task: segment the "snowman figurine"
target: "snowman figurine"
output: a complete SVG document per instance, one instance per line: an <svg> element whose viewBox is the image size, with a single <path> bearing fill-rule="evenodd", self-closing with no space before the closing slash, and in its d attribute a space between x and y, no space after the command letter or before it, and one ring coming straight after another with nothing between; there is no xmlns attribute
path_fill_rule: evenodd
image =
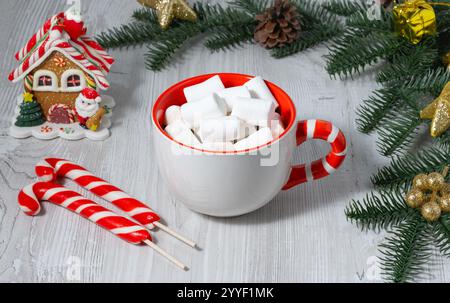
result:
<svg viewBox="0 0 450 303"><path fill-rule="evenodd" d="M91 88L86 88L81 91L75 102L75 110L80 126L84 128L89 130L96 131L100 124L102 118L105 113L105 109L100 106L101 98L98 92Z"/></svg>

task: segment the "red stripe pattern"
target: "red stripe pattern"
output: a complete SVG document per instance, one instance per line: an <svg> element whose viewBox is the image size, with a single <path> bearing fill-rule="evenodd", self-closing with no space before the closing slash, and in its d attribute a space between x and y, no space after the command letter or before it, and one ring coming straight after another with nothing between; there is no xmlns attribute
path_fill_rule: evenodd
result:
<svg viewBox="0 0 450 303"><path fill-rule="evenodd" d="M52 27L56 25L59 19L64 18L64 13L62 12L47 20L44 24L38 31L35 35L32 36L25 46L16 53L15 57L17 60L21 60L26 56L29 54L29 53L40 41L49 31Z"/></svg>
<svg viewBox="0 0 450 303"><path fill-rule="evenodd" d="M28 215L33 216L38 214L41 208L40 201L48 201L52 203L63 207L73 212L77 213L83 217L93 222L124 240L133 244L139 244L146 240L152 241L150 233L143 227L122 216L116 214L110 210L82 196L78 193L68 189L63 186L50 182L38 182L27 186L21 190L18 196L19 207Z"/></svg>
<svg viewBox="0 0 450 303"><path fill-rule="evenodd" d="M322 178L328 176L336 171L341 166L345 159L347 152L346 140L344 135L341 130L328 121L318 120L307 120L303 121L299 121L296 136L298 146L310 139L318 139L326 141L330 143L331 151L326 157L315 161L309 164L304 164L293 166L288 182L283 189L286 190L302 183Z"/></svg>
<svg viewBox="0 0 450 303"><path fill-rule="evenodd" d="M52 158L48 158L36 164L36 173L39 179L43 181L55 181L57 177L64 177L72 180L81 186L95 194L110 202L128 214L132 218L146 227L150 229L154 228L153 222L159 221L160 218L153 210L143 203L133 198L118 188L102 179L95 176L84 168L72 162L62 159Z"/></svg>

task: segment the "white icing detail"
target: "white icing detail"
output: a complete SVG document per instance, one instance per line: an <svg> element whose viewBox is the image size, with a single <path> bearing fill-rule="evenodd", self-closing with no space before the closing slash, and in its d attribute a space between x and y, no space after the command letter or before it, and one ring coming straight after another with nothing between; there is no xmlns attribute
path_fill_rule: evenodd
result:
<svg viewBox="0 0 450 303"><path fill-rule="evenodd" d="M327 171L329 175L330 174L334 173L337 170L329 164L326 159L327 158L323 158L322 161L323 166L326 171Z"/></svg>
<svg viewBox="0 0 450 303"><path fill-rule="evenodd" d="M332 129L330 134L327 139L327 142L332 143L335 141L339 133L339 129L333 125L332 124Z"/></svg>
<svg viewBox="0 0 450 303"><path fill-rule="evenodd" d="M126 234L138 231L145 231L145 229L140 226L131 226L127 227L123 227L112 229L111 232L115 234Z"/></svg>
<svg viewBox="0 0 450 303"><path fill-rule="evenodd" d="M78 92L87 86L86 85L85 75L82 70L76 69L71 69L64 71L64 72L61 77L61 86L60 91L63 92ZM80 80L80 85L75 87L68 87L68 85L67 81L69 77L74 75L79 76Z"/></svg>
<svg viewBox="0 0 450 303"><path fill-rule="evenodd" d="M147 208L142 207L138 207L126 213L128 214L128 215L132 217L139 214L151 212L151 210Z"/></svg>
<svg viewBox="0 0 450 303"><path fill-rule="evenodd" d="M308 120L307 123L307 137L308 139L312 139L314 138L314 134L316 125L316 120Z"/></svg>
<svg viewBox="0 0 450 303"><path fill-rule="evenodd" d="M47 70L39 70L34 73L33 84L33 90L36 91L42 91L57 92L59 91L58 84L58 79L55 73L51 71ZM52 82L51 85L40 86L39 84L39 80L41 76L46 76L50 77Z"/></svg>
<svg viewBox="0 0 450 303"><path fill-rule="evenodd" d="M64 15L68 20L72 20L79 23L80 22L82 22L82 16L80 11L79 4L74 4L74 5L70 7L67 11L65 11Z"/></svg>

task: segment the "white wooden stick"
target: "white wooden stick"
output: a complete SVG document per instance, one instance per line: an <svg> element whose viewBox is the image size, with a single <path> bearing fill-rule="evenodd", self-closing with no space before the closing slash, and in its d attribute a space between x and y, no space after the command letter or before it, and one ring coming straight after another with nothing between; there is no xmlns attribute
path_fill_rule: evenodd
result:
<svg viewBox="0 0 450 303"><path fill-rule="evenodd" d="M144 243L151 247L153 249L160 254L166 258L178 267L183 270L188 270L188 267L174 257L169 254L161 248L149 240L144 240Z"/></svg>
<svg viewBox="0 0 450 303"><path fill-rule="evenodd" d="M183 242L188 245L194 248L198 247L197 246L196 243L190 240L179 234L165 225L157 221L152 223L159 228L164 231Z"/></svg>

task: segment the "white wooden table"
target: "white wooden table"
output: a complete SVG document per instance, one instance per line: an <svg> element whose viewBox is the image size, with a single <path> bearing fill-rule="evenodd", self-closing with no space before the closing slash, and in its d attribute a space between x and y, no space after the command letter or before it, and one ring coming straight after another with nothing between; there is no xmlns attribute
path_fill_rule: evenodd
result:
<svg viewBox="0 0 450 303"><path fill-rule="evenodd" d="M358 133L355 126L355 111L361 99L367 97L375 86L374 75L369 73L354 80L344 81L330 79L324 68L324 46L281 60L272 59L266 51L257 46L250 45L233 51L212 54L198 43L186 47L176 65L160 73L154 73L143 68L143 49L111 52L117 60L110 77L112 87L109 92L118 102L114 117L111 138L103 142L80 141L70 142L58 139L46 142L33 139L18 140L7 136L16 97L21 91L21 86L7 82L7 74L15 65L14 54L49 16L67 8L65 1L35 0L2 1L0 5L0 51L1 55L0 100L0 282L360 282L379 282L380 278L376 263L377 245L383 238L383 233L363 232L345 220L344 208L352 198L360 198L373 188L368 177L388 161L377 154L374 137ZM212 218L194 213L174 199L160 178L153 152L150 113L153 100L168 86L182 79L199 74L214 72L236 72L259 75L278 84L292 96L298 107L298 119L320 118L332 121L345 132L349 143L349 155L341 170L329 178L281 193L267 206L249 215L227 219ZM167 262L149 248L129 245L80 217L54 205L46 204L42 214L34 218L28 217L18 209L16 196L21 187L34 181L34 164L45 156L58 156L81 163L92 171L152 205L166 220L169 225L198 241L202 249L197 252L159 231L156 236L160 245L187 263L191 269L183 272ZM85 1L81 2L91 34L128 21L137 4L133 1ZM450 263L437 256L425 280L450 282ZM311 161L325 153L327 146L319 141L304 145L296 154L296 161Z"/></svg>

